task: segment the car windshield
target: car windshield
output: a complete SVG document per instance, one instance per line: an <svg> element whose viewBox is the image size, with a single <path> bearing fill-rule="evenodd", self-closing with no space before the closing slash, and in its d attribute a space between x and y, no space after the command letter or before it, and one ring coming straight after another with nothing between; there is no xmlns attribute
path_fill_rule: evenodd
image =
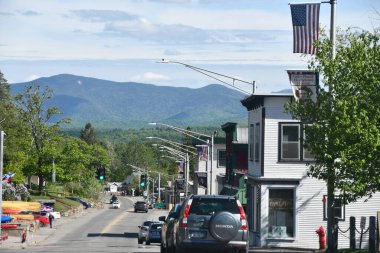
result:
<svg viewBox="0 0 380 253"><path fill-rule="evenodd" d="M237 205L235 199L211 198L194 198L190 209L190 214L205 215L211 215L218 212L222 211L226 211L235 214L239 214L239 210Z"/></svg>

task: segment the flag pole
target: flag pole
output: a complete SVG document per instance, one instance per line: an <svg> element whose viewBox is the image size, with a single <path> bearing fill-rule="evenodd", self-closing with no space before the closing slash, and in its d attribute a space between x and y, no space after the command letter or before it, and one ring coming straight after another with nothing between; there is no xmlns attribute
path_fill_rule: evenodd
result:
<svg viewBox="0 0 380 253"><path fill-rule="evenodd" d="M334 178L329 177L327 184L327 192L328 196L327 201L328 208L327 209L328 218L327 223L327 230L328 246L327 248L328 252L333 253L337 252L337 242L335 236L337 232L335 225L334 215L335 189L335 182ZM330 0L329 2L331 7L330 28L330 38L332 46L331 47L331 60L335 60L336 42L336 37L335 20L336 8L337 0ZM334 98L334 85L335 84L331 83L330 88ZM335 173L335 169L333 166L330 170L331 174Z"/></svg>
<svg viewBox="0 0 380 253"><path fill-rule="evenodd" d="M330 39L332 43L332 49L331 47L332 53L332 57L333 59L335 58L336 42L335 44L336 38L335 20L336 12L336 8L337 0L330 0L331 10L330 30Z"/></svg>

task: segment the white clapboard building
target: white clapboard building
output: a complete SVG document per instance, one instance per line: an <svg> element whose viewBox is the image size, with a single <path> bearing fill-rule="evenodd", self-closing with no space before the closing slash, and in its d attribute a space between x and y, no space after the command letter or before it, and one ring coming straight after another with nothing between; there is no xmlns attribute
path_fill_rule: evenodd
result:
<svg viewBox="0 0 380 253"><path fill-rule="evenodd" d="M308 168L307 163L313 162L313 158L308 151L303 149L301 136L303 132L302 125L299 121L293 119L289 114L284 112L284 104L293 99L293 94L273 93L275 94L254 94L240 101L248 110L249 143L247 195L248 199L247 208L248 212L251 245L261 247L288 247L318 249L319 245L318 236L315 231L321 226L327 228L326 204L323 200L327 193L326 182L308 177L307 172ZM366 230L368 226L369 216L376 216L376 211L380 211L380 194L376 193L368 202L360 201L346 205L336 203L336 214L339 218L339 226L343 232L349 228L350 216L355 216L359 231L361 217L366 217ZM349 248L349 232L343 233L339 232L339 248ZM368 247L368 232L363 237L363 247ZM359 245L360 235L356 233L357 245Z"/></svg>

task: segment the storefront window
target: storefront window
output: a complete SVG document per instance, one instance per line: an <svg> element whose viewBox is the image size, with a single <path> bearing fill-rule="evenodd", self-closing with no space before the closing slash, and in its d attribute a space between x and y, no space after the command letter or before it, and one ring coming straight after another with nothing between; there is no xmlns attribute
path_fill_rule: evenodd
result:
<svg viewBox="0 0 380 253"><path fill-rule="evenodd" d="M285 189L269 189L269 238L285 238L294 237L294 189Z"/></svg>

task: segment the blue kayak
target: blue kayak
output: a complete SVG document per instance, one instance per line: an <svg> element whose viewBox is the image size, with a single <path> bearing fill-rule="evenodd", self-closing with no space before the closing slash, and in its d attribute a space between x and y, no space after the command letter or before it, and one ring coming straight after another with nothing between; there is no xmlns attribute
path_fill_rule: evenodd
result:
<svg viewBox="0 0 380 253"><path fill-rule="evenodd" d="M9 216L1 216L1 223L3 223L11 221L13 218Z"/></svg>

